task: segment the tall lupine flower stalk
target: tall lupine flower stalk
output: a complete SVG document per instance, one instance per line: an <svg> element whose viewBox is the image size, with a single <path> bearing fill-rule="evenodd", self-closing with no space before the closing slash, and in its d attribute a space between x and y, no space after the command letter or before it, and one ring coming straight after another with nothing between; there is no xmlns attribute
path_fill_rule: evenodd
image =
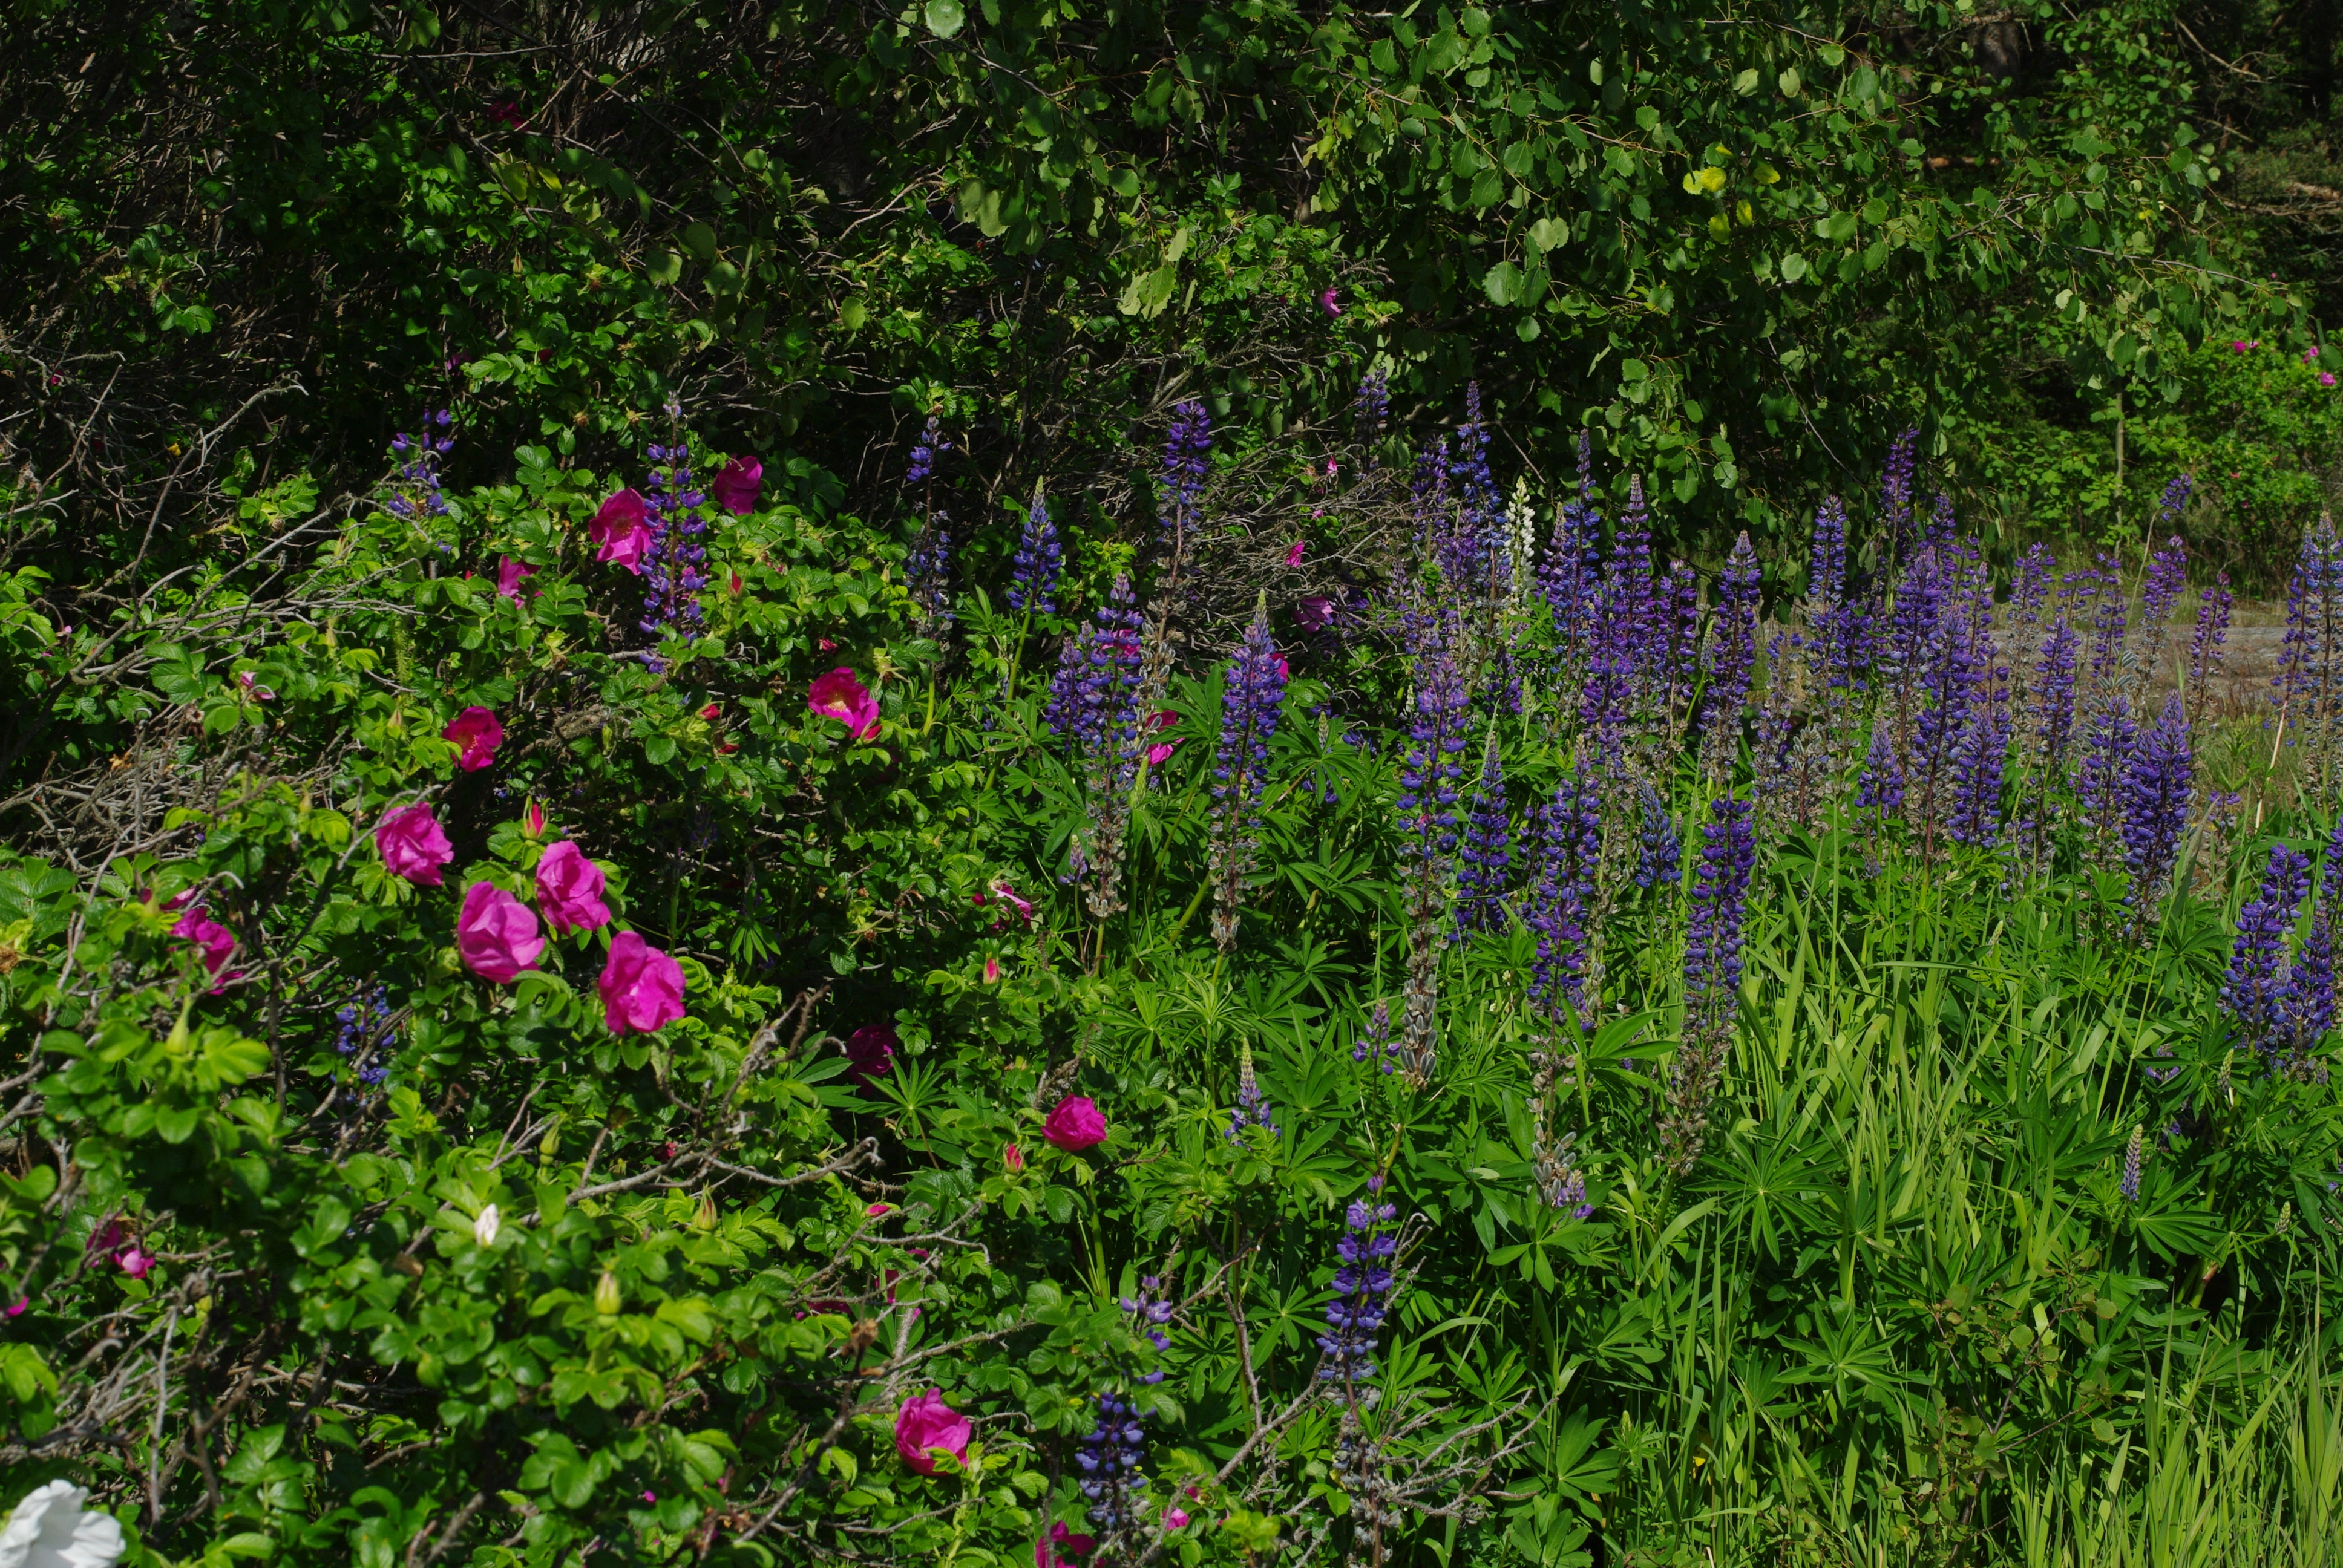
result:
<svg viewBox="0 0 2343 1568"><path fill-rule="evenodd" d="M1416 652L1411 744L1401 774L1402 791L1397 801L1403 832L1409 952L1400 1054L1409 1081L1419 1087L1429 1081L1436 1057L1437 959L1443 940L1451 869L1457 840L1458 758L1468 747L1469 701L1463 682L1441 628L1435 628Z"/></svg>
<svg viewBox="0 0 2343 1568"><path fill-rule="evenodd" d="M1264 595L1224 678L1222 723L1212 789L1211 874L1214 890L1213 940L1225 952L1234 946L1244 892L1244 879L1254 865L1260 826L1257 814L1268 774L1269 746L1277 730L1287 671L1272 641Z"/></svg>
<svg viewBox="0 0 2343 1568"><path fill-rule="evenodd" d="M2193 750L2189 726L2177 698L2167 700L2157 722L2141 736L2127 759L2122 788L2122 832L2125 865L2131 878L2127 899L2133 910L2135 929L2142 929L2154 920L2177 855L2181 837L2188 819L2193 790Z"/></svg>
<svg viewBox="0 0 2343 1568"><path fill-rule="evenodd" d="M1872 810L1878 819L1901 813L1906 797L1906 781L1890 731L1884 720L1874 723L1865 760L1860 772L1855 803L1858 809Z"/></svg>
<svg viewBox="0 0 2343 1568"><path fill-rule="evenodd" d="M1336 1247L1337 1266L1332 1283L1334 1298L1326 1310L1327 1332L1317 1340L1322 1357L1315 1376L1321 1381L1341 1384L1348 1403L1359 1403L1363 1387L1376 1376L1378 1336L1387 1316L1395 1283L1394 1271L1398 1237L1391 1227L1396 1217L1395 1206L1375 1200L1383 1183L1379 1177L1371 1179L1369 1199L1353 1201L1345 1211L1344 1231Z"/></svg>
<svg viewBox="0 0 2343 1568"><path fill-rule="evenodd" d="M2063 616L2056 621L2042 644L2035 678L2031 684L2031 713L2026 739L2026 801L2018 836L2026 859L2037 872L2046 862L2055 819L2056 792L2064 787L2075 722L2076 684L2080 639Z"/></svg>
<svg viewBox="0 0 2343 1568"><path fill-rule="evenodd" d="M1728 780L1740 744L1743 718L1753 679L1759 595L1759 568L1746 532L1742 531L1721 575L1717 607L1712 622L1702 704L1700 759L1702 777L1715 787Z"/></svg>
<svg viewBox="0 0 2343 1568"><path fill-rule="evenodd" d="M1881 536L1887 559L1898 562L1905 560L1914 543L1909 532L1912 515L1917 435L1917 428L1907 428L1894 442L1882 478Z"/></svg>
<svg viewBox="0 0 2343 1568"><path fill-rule="evenodd" d="M1172 537L1174 559L1182 558L1202 522L1202 495L1210 472L1210 455L1212 445L1211 417L1202 402L1189 399L1175 406L1163 456L1163 477L1159 518L1163 528Z"/></svg>
<svg viewBox="0 0 2343 1568"><path fill-rule="evenodd" d="M1354 405L1354 438L1365 453L1365 466L1371 469L1377 466L1376 448L1388 424L1390 405L1388 377L1385 371L1377 367L1363 377L1357 389Z"/></svg>
<svg viewBox="0 0 2343 1568"><path fill-rule="evenodd" d="M1594 783L1566 773L1540 818L1537 841L1538 874L1523 922L1538 939L1528 988L1530 1001L1555 1019L1575 1018L1583 1026L1591 1021L1594 999L1588 990L1592 960L1590 919L1596 901L1602 849L1601 792Z"/></svg>
<svg viewBox="0 0 2343 1568"><path fill-rule="evenodd" d="M1634 879L1638 889L1674 891L1681 878L1682 841L1676 819L1656 789L1647 782L1641 785L1642 824L1638 839L1639 856Z"/></svg>
<svg viewBox="0 0 2343 1568"><path fill-rule="evenodd" d="M1061 570L1061 548L1042 487L1037 482L1012 563L1012 578L1006 597L1011 608L1024 613L1048 615L1056 613L1055 596Z"/></svg>
<svg viewBox="0 0 2343 1568"><path fill-rule="evenodd" d="M1069 731L1078 738L1084 767L1086 822L1077 832L1071 857L1074 876L1088 879L1085 900L1093 916L1101 920L1122 908L1120 883L1123 843L1143 740L1140 702L1140 618L1127 577L1118 576L1087 639L1085 664L1069 704Z"/></svg>
<svg viewBox="0 0 2343 1568"><path fill-rule="evenodd" d="M1638 711L1657 706L1652 689L1657 670L1650 650L1654 616L1649 511L1639 474L1630 476L1629 498L1621 514L1604 573L1599 636L1619 649L1634 679Z"/></svg>
<svg viewBox="0 0 2343 1568"><path fill-rule="evenodd" d="M1974 679L1969 712L1955 753L1946 829L1954 842L1973 847L1990 847L1999 840L2001 796L2012 731L2008 666L1994 663L1989 634L1985 634L1984 664Z"/></svg>
<svg viewBox="0 0 2343 1568"><path fill-rule="evenodd" d="M1481 393L1476 381L1466 388L1467 418L1457 433L1453 477L1458 512L1442 551L1442 569L1450 588L1471 598L1483 638L1493 637L1492 617L1508 596L1512 570L1506 558L1507 529L1503 504L1491 468L1489 431L1483 417Z"/></svg>
<svg viewBox="0 0 2343 1568"><path fill-rule="evenodd" d="M1512 860L1509 810L1498 735L1493 722L1488 728L1479 777L1465 821L1458 868L1454 930L1460 939L1471 931L1502 931L1510 921L1506 904Z"/></svg>
<svg viewBox="0 0 2343 1568"><path fill-rule="evenodd" d="M2336 961L2333 899L2330 892L2322 892L2313 910L2311 922L2289 972L2287 992L2281 1010L2278 1069L2296 1078L2324 1082L2328 1072L2316 1053L2325 1035L2334 1027L2336 1010Z"/></svg>
<svg viewBox="0 0 2343 1568"><path fill-rule="evenodd" d="M2217 677L2232 609L2232 600L2227 573L2219 573L2200 598L2197 618L2190 643L2185 692L2193 712L2202 714L2211 681Z"/></svg>
<svg viewBox="0 0 2343 1568"><path fill-rule="evenodd" d="M419 424L420 435L412 437L403 430L395 435L390 446L397 459L386 505L391 514L411 522L448 515L449 508L441 490L440 460L453 447L452 437L447 434L452 417L447 409L425 412Z"/></svg>
<svg viewBox="0 0 2343 1568"><path fill-rule="evenodd" d="M704 583L704 552L699 540L707 525L699 513L707 496L696 487L688 447L681 432L681 406L670 401L667 408L675 438L669 445L654 444L646 448L650 466L645 490L645 522L649 540L640 558L647 596L639 629L655 640L676 629L689 636L699 630L703 616L697 594ZM644 662L655 674L663 668L663 661L654 654Z"/></svg>
<svg viewBox="0 0 2343 1568"><path fill-rule="evenodd" d="M2159 678L2174 610L2187 587L2187 551L2182 540L2174 536L2151 558L2144 578L2141 612L2142 648L2130 673L2135 708L2145 712L2146 697Z"/></svg>
<svg viewBox="0 0 2343 1568"><path fill-rule="evenodd" d="M1655 600L1656 625L1651 651L1664 672L1659 748L1664 754L1673 754L1677 749L1692 719L1694 698L1699 683L1699 639L1701 597L1698 577L1690 566L1679 559L1671 562L1667 577L1658 585Z"/></svg>
<svg viewBox="0 0 2343 1568"><path fill-rule="evenodd" d="M2333 809L2337 803L2338 775L2343 775L2343 541L2325 514L2306 535L2288 590L2287 628L2276 684L2279 693L2278 743L2298 748L2298 783L2303 797L2321 809Z"/></svg>
<svg viewBox="0 0 2343 1568"><path fill-rule="evenodd" d="M1540 1201L1582 1221L1593 1215L1584 1177L1574 1158L1575 1133L1554 1134L1550 1120L1557 1063L1553 1056L1544 1051L1532 1053L1534 1069L1530 1107L1533 1123L1532 1153L1534 1190ZM1574 1067L1575 1055L1563 1057L1560 1066Z"/></svg>
<svg viewBox="0 0 2343 1568"><path fill-rule="evenodd" d="M913 604L915 626L920 635L940 638L949 630L954 618L950 604L950 518L935 503L935 476L940 457L953 448L941 432L940 417L930 414L916 441L905 474L904 487L916 493L920 523L905 562L906 587Z"/></svg>
<svg viewBox="0 0 2343 1568"><path fill-rule="evenodd" d="M2257 894L2240 909L2230 962L2220 991L2222 1007L2237 1030L2237 1043L2260 1051L2276 1066L2288 1002L2287 939L2309 885L2309 857L2281 843L2272 848Z"/></svg>
<svg viewBox="0 0 2343 1568"><path fill-rule="evenodd" d="M1711 819L1704 826L1686 934L1683 1042L1670 1077L1661 1128L1667 1165L1680 1175L1691 1170L1704 1145L1710 1112L1733 1043L1742 973L1741 947L1745 903L1755 854L1749 803L1725 796L1712 803Z"/></svg>
<svg viewBox="0 0 2343 1568"><path fill-rule="evenodd" d="M1893 746L1907 777L1913 770L1909 760L1915 705L1937 646L1944 605L1944 587L1937 551L1922 548L1904 562L1888 613L1884 651L1885 671L1893 677Z"/></svg>

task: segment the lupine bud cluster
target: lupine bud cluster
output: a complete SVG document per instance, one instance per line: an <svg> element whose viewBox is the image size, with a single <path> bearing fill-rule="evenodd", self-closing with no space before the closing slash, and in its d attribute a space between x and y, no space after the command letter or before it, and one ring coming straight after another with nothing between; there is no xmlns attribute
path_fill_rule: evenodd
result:
<svg viewBox="0 0 2343 1568"><path fill-rule="evenodd" d="M1021 532L1012 565L1012 578L1006 597L1011 608L1023 612L1047 615L1056 613L1055 596L1061 568L1061 548L1042 489L1037 485Z"/></svg>
<svg viewBox="0 0 2343 1568"><path fill-rule="evenodd" d="M1455 908L1455 930L1459 937L1473 930L1503 930L1511 919L1506 905L1510 864L1510 817L1500 749L1494 727L1491 727L1484 745L1483 761L1464 829L1459 859Z"/></svg>

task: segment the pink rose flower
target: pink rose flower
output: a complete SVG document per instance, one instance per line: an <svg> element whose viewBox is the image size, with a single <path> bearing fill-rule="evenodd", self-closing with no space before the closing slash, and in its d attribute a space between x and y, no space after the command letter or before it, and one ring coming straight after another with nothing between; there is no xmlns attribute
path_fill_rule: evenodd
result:
<svg viewBox="0 0 2343 1568"><path fill-rule="evenodd" d="M1176 1530L1182 1528L1191 1522L1191 1517L1185 1511L1174 1506L1166 1510L1164 1515L1165 1523L1170 1529Z"/></svg>
<svg viewBox="0 0 2343 1568"><path fill-rule="evenodd" d="M5 1316L11 1319L23 1315L29 1306L29 1296L21 1294L16 1300L5 1310Z"/></svg>
<svg viewBox="0 0 2343 1568"><path fill-rule="evenodd" d="M1022 922L1030 923L1033 906L1014 892L1012 888L1003 880L993 884L993 893L1014 908Z"/></svg>
<svg viewBox="0 0 2343 1568"><path fill-rule="evenodd" d="M710 480L709 490L718 504L735 516L745 516L754 510L761 487L762 463L753 457L735 457Z"/></svg>
<svg viewBox="0 0 2343 1568"><path fill-rule="evenodd" d="M685 979L679 965L670 956L649 945L637 932L621 931L613 938L607 965L598 983L605 1008L606 1027L613 1033L653 1032L685 1016Z"/></svg>
<svg viewBox="0 0 2343 1568"><path fill-rule="evenodd" d="M924 1394L907 1399L899 1411L894 1429L897 1450L906 1465L921 1475L934 1475L938 1465L932 1452L940 1449L964 1464L973 1431L967 1418L952 1411L942 1400L940 1389L931 1388Z"/></svg>
<svg viewBox="0 0 2343 1568"><path fill-rule="evenodd" d="M536 568L508 557L502 557L499 563L498 593L500 597L518 599L519 584L523 578L535 574Z"/></svg>
<svg viewBox="0 0 2343 1568"><path fill-rule="evenodd" d="M1094 1537L1071 1532L1063 1522L1055 1522L1047 1535L1037 1541L1034 1551L1036 1568L1079 1568L1080 1560L1092 1552L1096 1544Z"/></svg>
<svg viewBox="0 0 2343 1568"><path fill-rule="evenodd" d="M1297 624L1306 629L1314 630L1321 629L1331 624L1334 617L1334 602L1329 598L1312 595L1299 601L1295 617Z"/></svg>
<svg viewBox="0 0 2343 1568"><path fill-rule="evenodd" d="M415 885L437 888L442 886L442 869L452 860L452 848L428 804L420 803L388 813L376 829L375 842L387 869Z"/></svg>
<svg viewBox="0 0 2343 1568"><path fill-rule="evenodd" d="M1045 1119L1042 1129L1044 1140L1061 1150L1075 1151L1089 1148L1103 1141L1107 1134L1107 1123L1091 1099L1081 1096L1068 1096Z"/></svg>
<svg viewBox="0 0 2343 1568"><path fill-rule="evenodd" d="M474 705L467 708L443 729L442 738L457 745L460 749L457 766L467 771L478 771L489 766L505 733L502 726L489 709Z"/></svg>
<svg viewBox="0 0 2343 1568"><path fill-rule="evenodd" d="M172 928L172 934L194 941L202 950L205 966L214 980L212 994L222 992L227 981L241 977L237 972L224 972L237 946L236 939L229 930L206 918L202 905L197 905L186 910Z"/></svg>
<svg viewBox="0 0 2343 1568"><path fill-rule="evenodd" d="M2329 372L2320 372L2318 378L2320 385L2326 387L2334 387L2338 383L2338 378L2335 373Z"/></svg>
<svg viewBox="0 0 2343 1568"><path fill-rule="evenodd" d="M814 679L809 689L808 706L810 711L842 721L855 738L867 739L876 735L880 724L878 703L850 668L840 667Z"/></svg>
<svg viewBox="0 0 2343 1568"><path fill-rule="evenodd" d="M116 1256L115 1261L123 1273L134 1279L145 1280L148 1277L156 1260L153 1255L143 1252L137 1243L134 1242Z"/></svg>
<svg viewBox="0 0 2343 1568"><path fill-rule="evenodd" d="M463 963L475 973L495 983L509 983L521 972L535 966L546 945L534 914L513 895L484 880L468 887L457 926L457 943Z"/></svg>
<svg viewBox="0 0 2343 1568"><path fill-rule="evenodd" d="M900 1040L892 1024L877 1023L863 1026L852 1032L843 1043L843 1051L849 1061L849 1076L865 1083L891 1072L891 1059Z"/></svg>
<svg viewBox="0 0 2343 1568"><path fill-rule="evenodd" d="M1318 305L1331 317L1339 317L1341 310L1336 288L1330 286L1318 296Z"/></svg>
<svg viewBox="0 0 2343 1568"><path fill-rule="evenodd" d="M589 535L599 547L596 560L618 564L639 577L641 571L640 560L650 541L645 498L629 487L605 499L589 526Z"/></svg>
<svg viewBox="0 0 2343 1568"><path fill-rule="evenodd" d="M1302 563L1306 548L1306 541L1297 539L1291 546L1285 557L1285 565L1290 568L1297 567Z"/></svg>
<svg viewBox="0 0 2343 1568"><path fill-rule="evenodd" d="M609 922L612 914L603 900L605 879L602 870L582 854L574 841L565 839L549 846L539 860L536 872L538 902L556 935L566 935L574 930L594 930Z"/></svg>

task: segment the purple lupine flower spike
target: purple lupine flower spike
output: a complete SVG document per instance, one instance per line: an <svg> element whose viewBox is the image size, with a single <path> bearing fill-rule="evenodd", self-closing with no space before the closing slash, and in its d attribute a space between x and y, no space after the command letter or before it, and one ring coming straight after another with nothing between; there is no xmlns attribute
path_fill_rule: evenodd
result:
<svg viewBox="0 0 2343 1568"><path fill-rule="evenodd" d="M1893 444L1884 474L1881 530L1889 558L1903 560L1912 542L1907 534L1911 517L1917 436L1917 428L1907 428Z"/></svg>
<svg viewBox="0 0 2343 1568"><path fill-rule="evenodd" d="M1123 1394L1104 1392L1097 1397L1094 1430L1081 1441L1075 1455L1080 1490L1091 1502L1089 1518L1111 1533L1137 1523L1148 1479L1138 1472L1144 1457L1145 1432L1142 1415Z"/></svg>
<svg viewBox="0 0 2343 1568"><path fill-rule="evenodd" d="M1176 405L1165 448L1162 503L1158 516L1163 528L1182 542L1193 538L1201 522L1201 498L1210 472L1210 455L1212 445L1211 417L1201 401L1190 399Z"/></svg>
<svg viewBox="0 0 2343 1568"><path fill-rule="evenodd" d="M2192 705L2201 704L2207 685L2217 676L2231 613L2232 602L2227 573L2220 573L2200 598L2197 621L2191 640L2187 673L2187 696Z"/></svg>
<svg viewBox="0 0 2343 1568"><path fill-rule="evenodd" d="M1645 782L1641 790L1643 821L1639 839L1639 859L1634 880L1639 889L1674 890L1681 876L1682 841L1676 820L1656 790Z"/></svg>
<svg viewBox="0 0 2343 1568"><path fill-rule="evenodd" d="M1745 709L1753 678L1760 577L1755 554L1745 530L1740 534L1720 579L1718 605L1713 624L1701 717L1703 777L1720 783L1729 773L1738 749Z"/></svg>
<svg viewBox="0 0 2343 1568"><path fill-rule="evenodd" d="M2135 1203L2138 1202L2144 1151L2144 1130L2135 1127L2127 1144L2120 1186L2121 1196L2126 1202Z"/></svg>
<svg viewBox="0 0 2343 1568"><path fill-rule="evenodd" d="M1459 939L1472 931L1499 931L1506 928L1509 918L1505 901L1510 878L1510 820L1500 748L1493 724L1487 734L1481 770L1465 825L1459 859L1454 929Z"/></svg>
<svg viewBox="0 0 2343 1568"><path fill-rule="evenodd" d="M1258 844L1258 805L1268 776L1269 744L1276 733L1287 678L1286 667L1270 638L1265 594L1229 668L1224 682L1222 723L1212 790L1211 874L1214 890L1213 937L1223 952L1233 947L1244 890L1243 879L1253 868Z"/></svg>
<svg viewBox="0 0 2343 1568"><path fill-rule="evenodd" d="M1529 988L1530 1000L1558 1018L1564 1015L1558 1003L1566 1001L1571 1013L1584 1023L1591 1021L1590 998L1585 994L1589 914L1596 897L1601 859L1601 792L1592 782L1566 774L1541 817L1538 846L1539 877L1523 921L1538 939Z"/></svg>
<svg viewBox="0 0 2343 1568"><path fill-rule="evenodd" d="M2160 498L2157 528L2160 530L2173 526L2186 508L2193 492L2193 474L2183 472L2168 481Z"/></svg>
<svg viewBox="0 0 2343 1568"><path fill-rule="evenodd" d="M1393 1204L1373 1201L1381 1181L1371 1181L1369 1200L1354 1200L1346 1207L1343 1233L1335 1249L1338 1264L1332 1284L1335 1298L1326 1308L1327 1332L1317 1339L1322 1359L1316 1374L1319 1380L1352 1387L1372 1380L1376 1372L1377 1337L1386 1317L1393 1288L1397 1235L1389 1228L1397 1216Z"/></svg>
<svg viewBox="0 0 2343 1568"><path fill-rule="evenodd" d="M1367 463L1372 467L1375 462L1374 447L1381 438L1389 418L1390 397L1388 377L1385 371L1378 367L1363 377L1356 393L1354 437L1360 446L1367 449Z"/></svg>
<svg viewBox="0 0 2343 1568"><path fill-rule="evenodd" d="M1711 1109L1732 1045L1742 977L1741 947L1745 902L1755 861L1755 840L1749 803L1726 796L1713 802L1710 821L1704 825L1686 934L1683 1043L1670 1078L1662 1130L1666 1162L1679 1174L1690 1170L1704 1148Z"/></svg>
<svg viewBox="0 0 2343 1568"><path fill-rule="evenodd" d="M1037 484L1012 563L1012 578L1006 596L1011 608L1023 612L1047 615L1055 613L1055 594L1061 568L1061 544L1041 487Z"/></svg>
<svg viewBox="0 0 2343 1568"><path fill-rule="evenodd" d="M2257 894L2241 908L2230 961L2221 990L2221 1005L2237 1030L2241 1043L2275 1059L2288 1000L2287 938L2309 884L2309 857L2285 844L2273 846Z"/></svg>
<svg viewBox="0 0 2343 1568"><path fill-rule="evenodd" d="M917 438L906 469L904 483L907 487L925 484L932 479L939 456L952 450L951 443L941 435L940 417L932 414L927 417L920 436Z"/></svg>
<svg viewBox="0 0 2343 1568"><path fill-rule="evenodd" d="M1859 776L1855 803L1858 808L1872 809L1884 814L1900 812L1904 804L1906 781L1887 729L1883 722L1873 729L1865 760Z"/></svg>
<svg viewBox="0 0 2343 1568"><path fill-rule="evenodd" d="M2122 796L2122 829L2126 866L2131 879L2127 898L2141 921L2152 918L2175 862L2182 833L2187 826L2193 792L2193 752L2189 726L2177 699L2167 701L2159 719L2135 745L2125 770Z"/></svg>
<svg viewBox="0 0 2343 1568"><path fill-rule="evenodd" d="M1401 791L1396 803L1403 836L1403 876L1407 902L1409 956L1401 1052L1408 1078L1419 1086L1429 1080L1435 1056L1437 957L1445 927L1450 865L1457 843L1458 758L1466 748L1469 699L1463 677L1450 653L1445 628L1430 627L1413 659L1415 695L1410 746L1401 774Z"/></svg>

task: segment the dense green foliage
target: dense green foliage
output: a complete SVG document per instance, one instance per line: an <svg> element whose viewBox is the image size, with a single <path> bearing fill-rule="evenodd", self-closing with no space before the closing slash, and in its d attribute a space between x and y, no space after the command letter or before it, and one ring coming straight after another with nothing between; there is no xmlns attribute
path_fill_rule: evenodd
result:
<svg viewBox="0 0 2343 1568"><path fill-rule="evenodd" d="M643 6L23 0L0 11L0 1504L58 1479L88 1487L145 1564L1144 1563L2332 1563L2343 1541L2343 1395L2325 1282L2343 1261L2331 941L2343 881L2343 548L2319 523L2341 458L2333 19L2318 5L1848 6L1179 5L998 0ZM613 492L657 490L657 447L760 483L652 511L706 558L677 592L615 560ZM2221 571L2278 585L2308 534L2292 641L2247 638L2230 678L2186 647ZM1688 641L1623 673L1648 607L1631 517L1648 493L1653 545L1700 584ZM1907 426L1923 477L1856 520L1844 578L1808 550L1823 495L1865 497ZM1326 1343L1373 1235L1398 1249L1371 1373ZM2047 625L2084 639L2074 730L2046 741ZM1110 1522L1081 1483L1124 1425L1148 1486ZM553 932L551 876L584 854L611 919ZM645 944L675 960L682 1017L611 993ZM1046 499L1065 558L1051 608L1032 608L1033 510ZM901 1412L931 1391L973 1426L922 1457ZM424 807L447 839L444 879L380 830ZM1216 436L1191 505L1164 441L1209 415ZM2122 552L2052 592L2038 537ZM2307 853L2316 894L2265 910L2281 846ZM2281 1021L2231 975L2258 950L2286 975ZM1086 680L1107 740L1070 738ZM1852 605L1875 636L1835 670Z"/></svg>

